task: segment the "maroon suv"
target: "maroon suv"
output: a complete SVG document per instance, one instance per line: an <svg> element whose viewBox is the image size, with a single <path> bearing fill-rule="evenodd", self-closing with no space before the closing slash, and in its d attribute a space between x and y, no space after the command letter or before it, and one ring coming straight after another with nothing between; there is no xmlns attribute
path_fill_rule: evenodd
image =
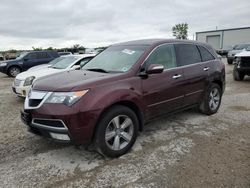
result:
<svg viewBox="0 0 250 188"><path fill-rule="evenodd" d="M84 66L84 70L72 71L61 73L37 80L25 100L24 109L21 114L21 118L28 126L30 131L36 134L57 140L77 144L93 142L101 154L111 157L117 157L127 152L133 145L136 139L138 131L142 131L145 122L162 115L182 109L198 106L201 112L208 115L216 113L220 105L222 96L225 86L225 66L218 58L215 52L209 45L193 41L179 40L149 39L122 43L113 45L101 53Z"/></svg>

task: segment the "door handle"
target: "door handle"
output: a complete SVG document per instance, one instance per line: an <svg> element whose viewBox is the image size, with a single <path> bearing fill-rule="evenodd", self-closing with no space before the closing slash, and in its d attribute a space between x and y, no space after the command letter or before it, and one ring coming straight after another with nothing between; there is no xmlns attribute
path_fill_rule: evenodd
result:
<svg viewBox="0 0 250 188"><path fill-rule="evenodd" d="M181 77L183 75L177 74L179 75L175 75L171 78L176 79L177 79Z"/></svg>
<svg viewBox="0 0 250 188"><path fill-rule="evenodd" d="M205 71L207 71L211 68L209 67L204 67L203 70Z"/></svg>

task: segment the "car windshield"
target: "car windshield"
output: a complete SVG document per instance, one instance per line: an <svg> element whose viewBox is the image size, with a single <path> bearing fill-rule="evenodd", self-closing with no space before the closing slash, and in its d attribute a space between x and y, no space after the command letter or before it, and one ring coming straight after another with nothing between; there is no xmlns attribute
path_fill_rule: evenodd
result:
<svg viewBox="0 0 250 188"><path fill-rule="evenodd" d="M56 58L48 63L48 64L52 66L53 65L62 60L64 57L60 57Z"/></svg>
<svg viewBox="0 0 250 188"><path fill-rule="evenodd" d="M16 59L21 59L28 54L28 52L24 52L20 54Z"/></svg>
<svg viewBox="0 0 250 188"><path fill-rule="evenodd" d="M101 72L112 73L125 72L129 70L137 61L143 53L147 47L148 46L112 46L110 47L88 62L88 64L83 67L83 69L91 71L96 71Z"/></svg>
<svg viewBox="0 0 250 188"><path fill-rule="evenodd" d="M59 69L65 69L70 66L70 65L82 57L78 56L66 56L64 57L60 57L56 59L61 59L50 67L52 68Z"/></svg>
<svg viewBox="0 0 250 188"><path fill-rule="evenodd" d="M241 45L237 45L233 48L236 50L240 50L247 49L250 45L250 44L239 44Z"/></svg>

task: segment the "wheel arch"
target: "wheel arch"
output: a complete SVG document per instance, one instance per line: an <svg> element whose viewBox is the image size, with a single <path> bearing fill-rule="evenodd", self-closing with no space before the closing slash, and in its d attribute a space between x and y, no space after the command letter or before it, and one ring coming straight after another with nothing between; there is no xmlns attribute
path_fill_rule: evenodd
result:
<svg viewBox="0 0 250 188"><path fill-rule="evenodd" d="M21 66L17 64L12 64L14 65L9 65L7 69L7 74L9 74L9 72L10 68L14 67L18 67L20 70L21 71L22 71L22 67Z"/></svg>
<svg viewBox="0 0 250 188"><path fill-rule="evenodd" d="M92 141L95 137L97 126L97 125L100 120L107 111L113 107L119 105L124 106L130 108L134 113L135 111L136 116L138 117L139 125L139 130L140 132L143 131L144 125L144 115L142 111L140 109L134 102L126 100L122 100L124 101L119 101L112 104L107 107L102 111L100 116L99 117L96 122L96 125L95 125L92 137Z"/></svg>

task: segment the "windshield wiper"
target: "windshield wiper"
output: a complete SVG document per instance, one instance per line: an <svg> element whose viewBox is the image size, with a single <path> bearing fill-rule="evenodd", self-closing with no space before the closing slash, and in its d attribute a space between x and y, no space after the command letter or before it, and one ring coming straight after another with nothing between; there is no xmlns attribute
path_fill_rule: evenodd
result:
<svg viewBox="0 0 250 188"><path fill-rule="evenodd" d="M105 73L109 73L109 71L99 68L93 68L89 69L85 69L89 71L101 72Z"/></svg>
<svg viewBox="0 0 250 188"><path fill-rule="evenodd" d="M50 68L56 69L60 69L62 68L54 67L55 66L50 66Z"/></svg>

